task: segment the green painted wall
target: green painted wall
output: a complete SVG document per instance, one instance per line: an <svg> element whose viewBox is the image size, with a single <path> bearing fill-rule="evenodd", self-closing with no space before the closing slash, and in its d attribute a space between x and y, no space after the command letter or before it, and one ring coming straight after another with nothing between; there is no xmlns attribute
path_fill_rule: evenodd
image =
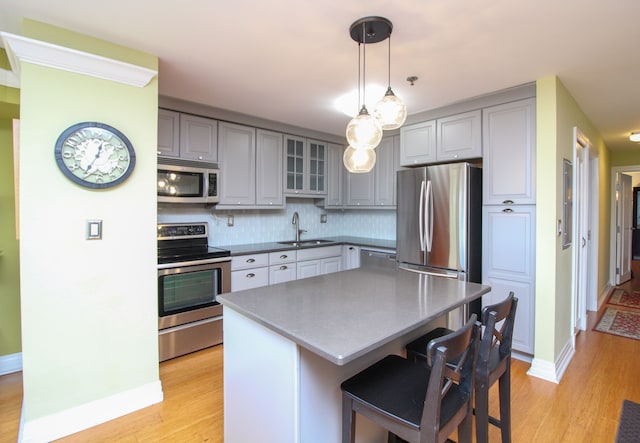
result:
<svg viewBox="0 0 640 443"><path fill-rule="evenodd" d="M605 220L610 214L610 199L606 197L610 187L610 160L609 151L598 132L586 117L569 92L556 76L543 78L537 81L537 148L536 261L536 293L535 358L554 363L562 350L571 339L572 309L572 261L573 247L562 249L562 239L556 233L557 220L562 219L563 199L563 159L573 160L573 139L574 127L578 127L589 140L598 154L600 174L599 187L599 235L598 290L605 288L609 280L608 274L610 249L608 240L609 222ZM548 173L555 170L555 174Z"/></svg>
<svg viewBox="0 0 640 443"><path fill-rule="evenodd" d="M79 74L23 63L21 67L20 246L23 371L24 398L23 411L24 429L36 428L38 419L54 416L77 407L143 386L159 382L157 338L156 199L155 190L157 130L157 78L143 89ZM100 121L116 127L130 139L135 148L137 160L133 174L122 185L106 190L91 190L72 183L59 171L53 155L55 142L64 129L81 121ZM29 22L23 35L54 42L61 36L68 37L70 33L50 26ZM103 240L86 240L86 222L93 219L103 219ZM88 52L93 41L76 34L75 38ZM114 53L127 53L134 61L138 52L114 46ZM141 59L148 68L149 56Z"/></svg>
<svg viewBox="0 0 640 443"><path fill-rule="evenodd" d="M16 236L13 157L13 141L12 120L7 118L0 118L0 356L12 354L21 352L20 307L20 298L19 243Z"/></svg>
<svg viewBox="0 0 640 443"><path fill-rule="evenodd" d="M640 165L640 144L638 144L638 150L623 151L613 152L611 155L611 166L614 167L625 166Z"/></svg>

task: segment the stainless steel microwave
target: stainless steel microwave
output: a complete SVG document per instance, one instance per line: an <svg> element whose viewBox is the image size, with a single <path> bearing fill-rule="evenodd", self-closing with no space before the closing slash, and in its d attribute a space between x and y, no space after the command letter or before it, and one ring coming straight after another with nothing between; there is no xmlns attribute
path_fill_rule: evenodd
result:
<svg viewBox="0 0 640 443"><path fill-rule="evenodd" d="M219 202L219 170L216 163L208 163L178 159L170 159L164 158L158 160L157 183L157 201L164 203L206 203L211 204Z"/></svg>

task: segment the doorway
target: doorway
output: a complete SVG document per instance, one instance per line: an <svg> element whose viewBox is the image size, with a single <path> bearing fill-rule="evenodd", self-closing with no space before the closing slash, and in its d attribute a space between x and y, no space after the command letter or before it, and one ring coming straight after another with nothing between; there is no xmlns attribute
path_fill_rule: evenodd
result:
<svg viewBox="0 0 640 443"><path fill-rule="evenodd" d="M572 334L573 338L581 330L585 330L587 325L587 309L597 310L597 285L598 227L598 186L599 180L597 155L589 141L576 126L574 130L573 175L573 212L572 216L573 274L572 279L573 295L572 299L573 309Z"/></svg>
<svg viewBox="0 0 640 443"><path fill-rule="evenodd" d="M640 187L640 165L633 165L612 168L612 188L611 243L615 248L612 252L611 257L610 274L613 285L620 285L632 278L632 270L633 250L632 246L634 227L634 187Z"/></svg>

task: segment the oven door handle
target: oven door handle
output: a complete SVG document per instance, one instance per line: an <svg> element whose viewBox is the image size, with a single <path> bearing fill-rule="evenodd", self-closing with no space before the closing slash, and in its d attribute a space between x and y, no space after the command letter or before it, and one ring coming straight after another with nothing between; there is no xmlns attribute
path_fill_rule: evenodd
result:
<svg viewBox="0 0 640 443"><path fill-rule="evenodd" d="M162 269L166 269L179 267L199 265L210 264L214 263L231 262L230 257L217 257L219 258L201 259L189 261L176 262L170 263L158 264L157 269L161 270Z"/></svg>

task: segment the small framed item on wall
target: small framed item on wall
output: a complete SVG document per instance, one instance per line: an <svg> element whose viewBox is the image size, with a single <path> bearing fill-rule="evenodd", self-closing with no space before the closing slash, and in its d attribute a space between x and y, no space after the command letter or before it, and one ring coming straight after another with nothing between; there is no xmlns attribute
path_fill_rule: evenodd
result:
<svg viewBox="0 0 640 443"><path fill-rule="evenodd" d="M573 228L573 169L572 162L566 159L563 159L563 219L562 242L562 248L566 249L570 247L572 242Z"/></svg>

